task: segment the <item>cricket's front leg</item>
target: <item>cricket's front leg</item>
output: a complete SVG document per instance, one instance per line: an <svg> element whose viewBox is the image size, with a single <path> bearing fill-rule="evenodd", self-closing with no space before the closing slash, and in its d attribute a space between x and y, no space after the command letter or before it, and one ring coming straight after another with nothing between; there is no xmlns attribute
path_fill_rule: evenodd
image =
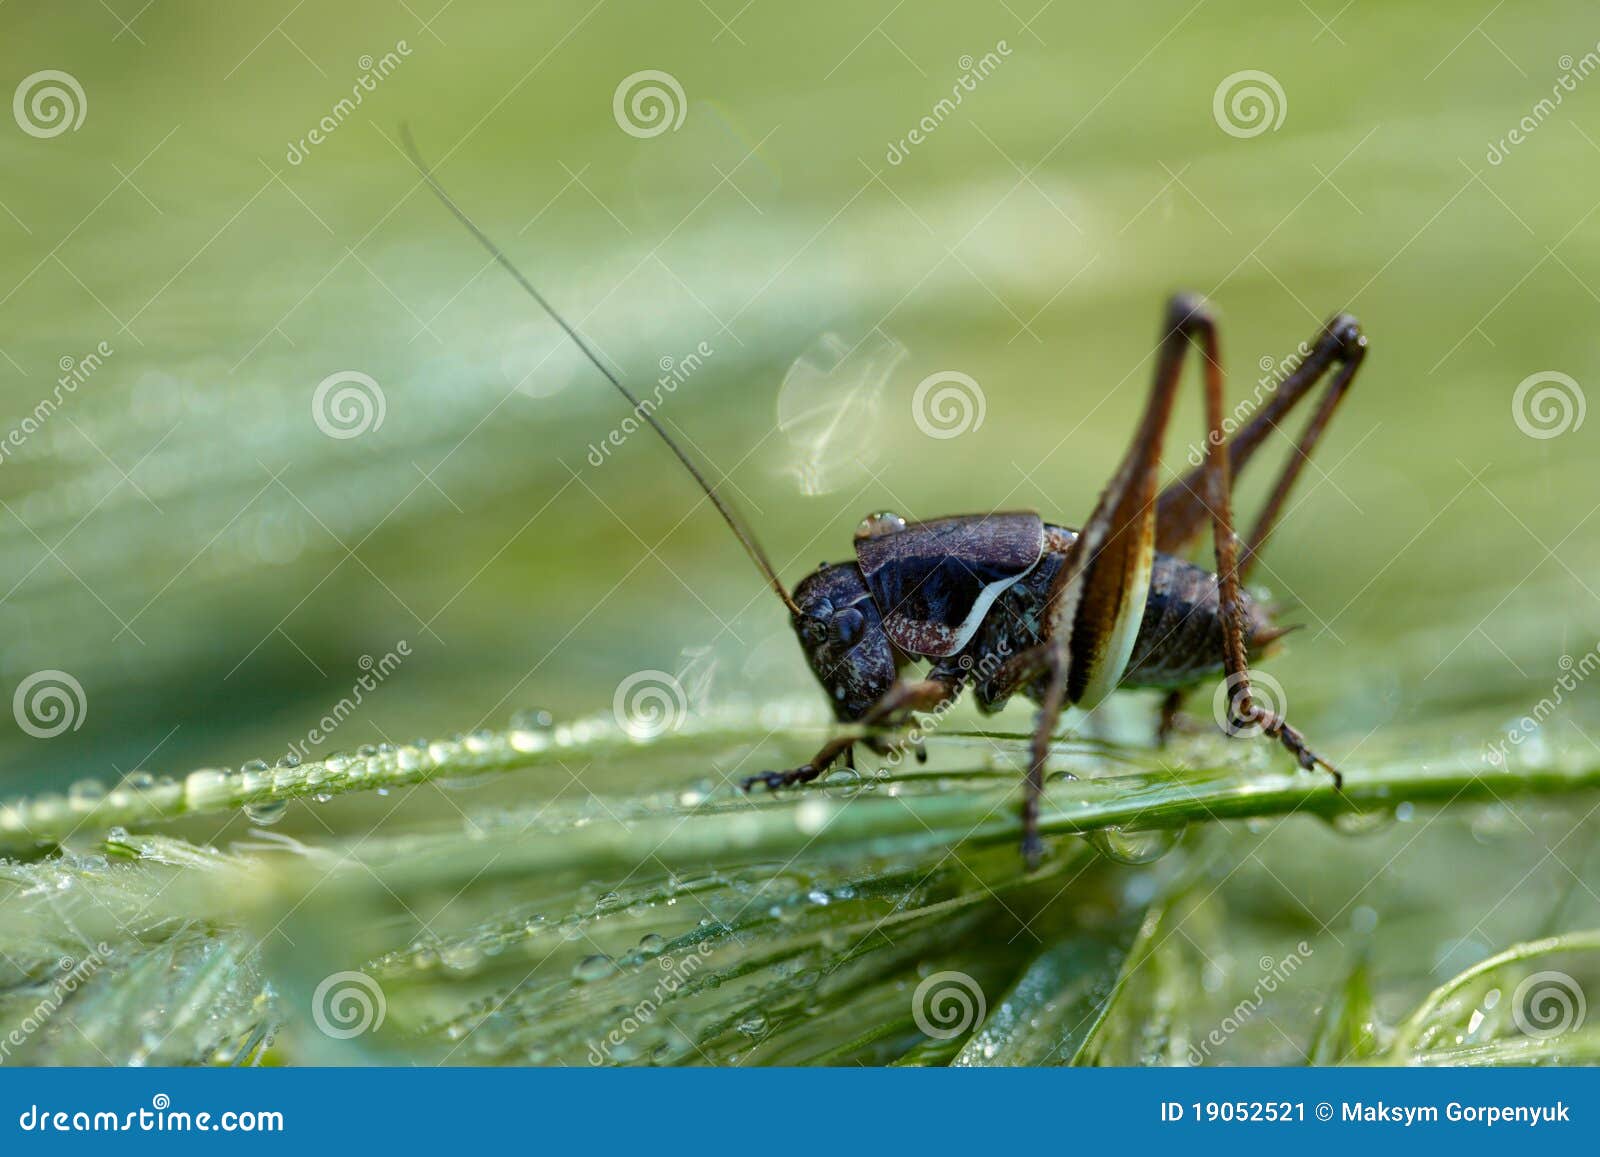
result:
<svg viewBox="0 0 1600 1157"><path fill-rule="evenodd" d="M893 724L912 711L936 711L956 698L963 686L959 678L929 678L913 681L898 681L858 721L864 725L871 726ZM817 778L842 757L851 753L857 739L840 737L829 740L805 765L784 771L768 771L741 779L741 789L747 793L758 783L772 790L807 783Z"/></svg>

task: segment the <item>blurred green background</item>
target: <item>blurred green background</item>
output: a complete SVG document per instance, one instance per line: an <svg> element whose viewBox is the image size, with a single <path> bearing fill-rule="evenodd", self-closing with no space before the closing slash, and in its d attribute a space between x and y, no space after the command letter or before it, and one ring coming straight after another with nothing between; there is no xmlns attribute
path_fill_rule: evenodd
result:
<svg viewBox="0 0 1600 1157"><path fill-rule="evenodd" d="M1223 311L1234 398L1341 307L1361 317L1373 354L1259 577L1309 625L1276 668L1303 723L1331 713L1357 732L1445 703L1522 695L1596 640L1593 429L1534 440L1512 421L1512 391L1539 370L1593 380L1600 96L1586 81L1498 166L1485 155L1600 37L1585 4L1542 3L1488 13L1418 4L1160 4L1130 8L815 5L423 5L384 2L312 8L159 4L146 10L13 4L0 11L8 87L43 67L71 72L87 96L82 126L49 139L3 132L0 421L14 429L54 387L59 363L108 343L114 353L0 468L0 670L8 687L46 667L76 676L89 704L81 728L46 742L0 728L0 775L8 792L143 764L175 769L273 755L350 690L360 662L407 639L414 653L338 734L340 746L500 723L518 708L593 709L637 668L677 669L685 648L713 648L711 687L808 686L782 614L661 446L635 436L596 469L586 457L625 411L418 184L396 144L406 122L456 195L637 384L705 342L716 352L672 397L665 415L729 481L791 583L824 558L846 557L853 523L880 505L912 516L1028 505L1067 522L1083 517L1123 447L1143 397L1163 295L1180 286L1208 293ZM831 331L852 347L875 329L907 350L878 398L871 467L814 496L795 480L806 453L773 428L788 367ZM973 376L987 400L982 427L955 439L930 439L909 419L916 382L950 368ZM311 420L317 383L345 369L371 375L386 399L381 427L341 441ZM680 128L642 139L618 128L613 91L642 68L670 72L687 97ZM1282 125L1246 139L1224 133L1212 113L1216 86L1244 68L1270 72L1284 93ZM1001 40L1010 51L900 164L886 155ZM410 52L296 165L288 154L402 40ZM1200 421L1189 398L1172 443L1180 454Z"/></svg>
<svg viewBox="0 0 1600 1157"><path fill-rule="evenodd" d="M404 639L411 654L314 753L502 724L517 710L604 711L622 679L641 668L683 672L701 706L732 694L802 694L812 685L781 611L664 448L643 433L590 461L626 409L424 190L397 145L408 125L452 192L636 385L705 344L712 351L662 410L745 509L791 584L824 558L843 559L861 514L884 506L911 517L1022 506L1071 524L1086 514L1126 443L1145 393L1163 297L1178 287L1206 292L1221 310L1234 399L1338 309L1356 313L1372 341L1369 360L1257 577L1305 628L1273 665L1295 720L1337 761L1359 762L1370 735L1423 755L1495 743L1600 636L1594 421L1535 438L1515 419L1512 396L1531 374L1562 373L1584 390L1600 372L1600 80L1584 75L1538 112L1600 39L1592 5L1395 3L897 4L395 3L204 5L0 6L6 91L44 68L71 73L87 102L81 126L47 138L0 125L0 429L18 431L72 359L113 351L0 466L0 689L7 697L34 671L68 671L85 692L80 726L48 740L0 727L0 793L279 756ZM912 418L916 384L944 370L970 375L985 399L982 425L954 438L928 437ZM383 394L383 422L349 439L325 435L312 414L318 383L347 370L370 376ZM646 137L623 131L613 97L640 70L668 72L683 91L678 127ZM1270 73L1281 123L1249 136L1224 131L1213 98L1242 70ZM828 351L855 348L894 363L876 396L827 371ZM820 448L783 416L845 399L845 418ZM1583 706L1570 702L1552 727L1592 759ZM996 61L947 116L934 108L988 52ZM1178 464L1201 425L1191 396L1169 443ZM1248 519L1268 479L1256 466L1236 505ZM938 126L893 161L890 150L928 115ZM395 53L349 115L334 108ZM307 134L331 114L338 127L306 148ZM1526 140L1489 155L1528 116Z"/></svg>

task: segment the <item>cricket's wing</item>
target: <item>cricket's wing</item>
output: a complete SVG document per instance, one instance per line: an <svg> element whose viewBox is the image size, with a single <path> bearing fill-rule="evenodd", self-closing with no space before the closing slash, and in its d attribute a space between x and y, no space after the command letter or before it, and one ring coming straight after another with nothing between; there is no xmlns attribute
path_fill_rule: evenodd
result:
<svg viewBox="0 0 1600 1157"><path fill-rule="evenodd" d="M859 567L880 610L888 638L904 652L932 658L948 657L960 651L971 639L996 599L1037 565L1044 551L1045 535L1041 517L1035 512L1001 512L991 514L956 516L915 523L893 533L861 539L856 544Z"/></svg>

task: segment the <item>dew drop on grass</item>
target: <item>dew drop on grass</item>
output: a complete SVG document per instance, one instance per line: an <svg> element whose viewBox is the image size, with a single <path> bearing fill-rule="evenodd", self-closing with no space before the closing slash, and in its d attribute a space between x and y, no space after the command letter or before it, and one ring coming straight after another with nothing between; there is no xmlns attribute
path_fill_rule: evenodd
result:
<svg viewBox="0 0 1600 1157"><path fill-rule="evenodd" d="M658 954L664 949L666 942L664 937L655 933L649 933L642 937L638 946L641 952L652 955Z"/></svg>
<svg viewBox="0 0 1600 1157"><path fill-rule="evenodd" d="M1183 836L1184 828L1156 829L1129 833L1116 828L1105 828L1088 833L1084 838L1103 855L1116 862L1135 865L1148 864L1160 859L1177 846Z"/></svg>
<svg viewBox="0 0 1600 1157"><path fill-rule="evenodd" d="M1387 810L1377 810L1366 812L1341 812L1324 819L1339 834L1350 836L1362 836L1369 835L1382 831L1394 822L1395 813Z"/></svg>
<svg viewBox="0 0 1600 1157"><path fill-rule="evenodd" d="M478 966L482 959L482 953L473 945L457 945L444 950L440 954L441 962L447 970L458 973L470 972Z"/></svg>
<svg viewBox="0 0 1600 1157"><path fill-rule="evenodd" d="M759 1037L767 1031L769 1022L765 1014L758 1011L746 1016L737 1026L738 1032L751 1037Z"/></svg>
<svg viewBox="0 0 1600 1157"><path fill-rule="evenodd" d="M574 965L572 976L578 981L587 983L604 979L615 971L615 963L611 957L604 954L593 954L583 958Z"/></svg>
<svg viewBox="0 0 1600 1157"><path fill-rule="evenodd" d="M679 793L678 802L681 806L688 807L697 806L707 800L714 788L712 781L708 777L694 781Z"/></svg>
<svg viewBox="0 0 1600 1157"><path fill-rule="evenodd" d="M68 791L68 798L74 805L83 806L91 806L105 796L105 787L100 781L93 779L84 779L73 783Z"/></svg>
<svg viewBox="0 0 1600 1157"><path fill-rule="evenodd" d="M287 802L282 800L268 800L245 805L243 810L248 819L254 824L262 826L271 826L280 821L287 812Z"/></svg>

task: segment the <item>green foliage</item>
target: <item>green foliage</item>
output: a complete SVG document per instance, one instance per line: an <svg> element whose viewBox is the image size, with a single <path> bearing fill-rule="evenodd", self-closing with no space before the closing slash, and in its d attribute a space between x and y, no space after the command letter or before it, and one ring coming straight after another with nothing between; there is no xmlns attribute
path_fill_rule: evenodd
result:
<svg viewBox="0 0 1600 1157"><path fill-rule="evenodd" d="M1261 1058L1329 1063L1568 1063L1596 1059L1597 1035L1576 1019L1545 1035L1526 977L1564 976L1578 1002L1600 959L1600 932L1548 937L1486 957L1387 1022L1382 1010L1415 982L1387 983L1375 947L1307 914L1300 890L1261 910L1261 884L1242 880L1275 832L1324 829L1337 846L1358 850L1378 836L1348 834L1404 810L1444 824L1481 810L1469 801L1591 791L1600 785L1600 765L1527 761L1484 773L1470 756L1453 763L1380 760L1349 772L1342 796L1322 779L1258 766L1254 745L1189 742L1181 770L1147 751L1100 742L1061 744L1056 764L1082 778L1053 780L1044 819L1055 848L1041 872L1025 874L1015 849L1017 736L982 736L991 759L974 771L975 732L936 737L930 768L893 775L843 772L806 791L752 799L698 782L674 791L577 793L538 801L470 803L469 785L537 795L541 778L583 760L594 783L633 764L704 760L740 740L736 720L711 715L646 744L606 720L496 732L255 772L204 771L91 797L44 797L7 804L0 821L16 860L0 865L1 1024L22 1030L7 1063L93 1063L1038 1064L1185 1064ZM182 836L242 809L273 819L288 804L302 832L241 831L226 853ZM462 801L456 823L407 813L403 792L442 792ZM374 823L339 810L376 800L390 809Z"/></svg>

